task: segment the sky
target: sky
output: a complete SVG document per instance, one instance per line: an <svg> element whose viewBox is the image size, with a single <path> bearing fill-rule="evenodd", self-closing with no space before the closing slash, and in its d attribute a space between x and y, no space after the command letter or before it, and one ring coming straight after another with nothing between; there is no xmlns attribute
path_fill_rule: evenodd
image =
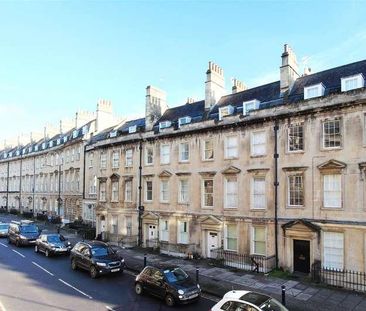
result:
<svg viewBox="0 0 366 311"><path fill-rule="evenodd" d="M172 107L184 104L188 96L199 100L204 98L204 84L209 61L213 61L224 69L227 92L231 90L231 78L236 77L250 87L279 80L279 68L284 44L288 43L296 53L300 68L311 67L314 72L361 60L366 58L366 1L198 1L88 1L84 0L56 1L34 1L0 0L0 149L5 140L34 132L42 132L46 123L57 125L61 119L72 118L78 110L95 111L98 99L111 99L116 114L128 118L143 117L145 110L145 89L147 85L153 85L167 92L168 106Z"/></svg>

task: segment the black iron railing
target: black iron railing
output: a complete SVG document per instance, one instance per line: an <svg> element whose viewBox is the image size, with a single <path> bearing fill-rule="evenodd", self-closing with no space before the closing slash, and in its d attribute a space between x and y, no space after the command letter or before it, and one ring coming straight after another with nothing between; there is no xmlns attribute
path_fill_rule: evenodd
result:
<svg viewBox="0 0 366 311"><path fill-rule="evenodd" d="M243 254L218 248L210 251L210 256L216 264L231 267L237 268L243 270L258 272L266 273L272 270L275 266L275 255L269 256Z"/></svg>
<svg viewBox="0 0 366 311"><path fill-rule="evenodd" d="M326 267L322 267L320 262L315 262L312 266L311 276L314 282L321 283L341 288L349 289L361 292L366 292L366 273L362 272L349 270L328 268Z"/></svg>

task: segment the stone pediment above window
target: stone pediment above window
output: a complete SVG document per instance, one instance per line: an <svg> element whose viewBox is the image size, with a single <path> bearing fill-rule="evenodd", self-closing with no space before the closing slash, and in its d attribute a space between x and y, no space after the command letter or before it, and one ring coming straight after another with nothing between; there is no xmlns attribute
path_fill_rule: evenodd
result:
<svg viewBox="0 0 366 311"><path fill-rule="evenodd" d="M313 232L317 234L318 240L319 241L320 241L321 227L307 220L303 219L297 219L288 222L282 225L282 227L285 237L287 231L290 230L298 232Z"/></svg>
<svg viewBox="0 0 366 311"><path fill-rule="evenodd" d="M216 171L202 171L204 172L199 172L200 175L204 177L213 177L216 173Z"/></svg>
<svg viewBox="0 0 366 311"><path fill-rule="evenodd" d="M159 174L159 177L171 177L172 175L172 173L168 172L170 171L164 170Z"/></svg>
<svg viewBox="0 0 366 311"><path fill-rule="evenodd" d="M107 181L107 177L98 177L99 182L106 182Z"/></svg>
<svg viewBox="0 0 366 311"><path fill-rule="evenodd" d="M334 160L333 159L326 162L325 162L318 166L318 169L321 170L327 170L340 171L346 168L346 164L340 161Z"/></svg>
<svg viewBox="0 0 366 311"><path fill-rule="evenodd" d="M247 172L250 173L257 175L263 175L267 173L270 169L268 168L254 168L252 169L247 169Z"/></svg>
<svg viewBox="0 0 366 311"><path fill-rule="evenodd" d="M118 180L117 181L120 179L120 175L115 173L113 173L110 177L111 180L116 180L114 181Z"/></svg>
<svg viewBox="0 0 366 311"><path fill-rule="evenodd" d="M225 169L220 173L224 174L238 174L242 171L240 169L234 166L231 166Z"/></svg>
<svg viewBox="0 0 366 311"><path fill-rule="evenodd" d="M307 170L309 168L306 166L294 166L290 167L283 167L282 170L286 172L303 172Z"/></svg>
<svg viewBox="0 0 366 311"><path fill-rule="evenodd" d="M192 175L191 174L191 172L176 172L175 174L178 176Z"/></svg>
<svg viewBox="0 0 366 311"><path fill-rule="evenodd" d="M132 180L133 179L133 175L123 175L123 178L126 180Z"/></svg>
<svg viewBox="0 0 366 311"><path fill-rule="evenodd" d="M214 216L211 215L206 217L202 216L202 220L200 222L201 224L212 225L221 225L223 222L218 218Z"/></svg>
<svg viewBox="0 0 366 311"><path fill-rule="evenodd" d="M155 221L159 220L159 215L155 213L148 211L150 212L147 212L141 217L145 220L157 220Z"/></svg>

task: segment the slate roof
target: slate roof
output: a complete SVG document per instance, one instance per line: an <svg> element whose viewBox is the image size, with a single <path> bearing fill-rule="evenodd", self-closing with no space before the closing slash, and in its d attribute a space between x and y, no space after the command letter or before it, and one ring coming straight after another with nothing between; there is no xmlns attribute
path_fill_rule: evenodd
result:
<svg viewBox="0 0 366 311"><path fill-rule="evenodd" d="M166 121L168 120L174 122L179 120L177 119L188 116L192 118L192 122L194 120L201 119L205 111L204 106L204 100L203 100L192 103L188 103L184 105L167 109L163 115L158 121L156 125L160 123L161 122Z"/></svg>
<svg viewBox="0 0 366 311"><path fill-rule="evenodd" d="M125 122L122 126L118 128L118 130L120 133L124 133L124 134L128 133L129 129L129 127L134 126L138 127L136 128L144 129L145 127L145 118L141 118L133 120L132 120Z"/></svg>

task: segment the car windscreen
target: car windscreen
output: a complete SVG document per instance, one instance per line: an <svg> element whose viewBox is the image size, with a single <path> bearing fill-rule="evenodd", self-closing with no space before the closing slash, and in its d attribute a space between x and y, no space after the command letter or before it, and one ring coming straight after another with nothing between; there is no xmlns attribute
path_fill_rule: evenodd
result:
<svg viewBox="0 0 366 311"><path fill-rule="evenodd" d="M275 299L273 298L271 298L268 300L260 306L260 309L264 311L288 311L288 309L286 308L280 303Z"/></svg>
<svg viewBox="0 0 366 311"><path fill-rule="evenodd" d="M38 227L35 225L28 225L24 226L21 226L20 228L20 232L23 233L38 233Z"/></svg>
<svg viewBox="0 0 366 311"><path fill-rule="evenodd" d="M99 246L94 246L96 247L92 247L91 251L93 256L96 257L105 256L113 253L113 250L111 248L107 247Z"/></svg>
<svg viewBox="0 0 366 311"><path fill-rule="evenodd" d="M167 269L163 271L165 276L165 277L169 283L174 283L182 281L187 279L188 277L188 276L185 271L184 271L180 268L175 268L171 269Z"/></svg>
<svg viewBox="0 0 366 311"><path fill-rule="evenodd" d="M59 236L57 235L49 235L51 236L47 236L47 241L51 243L57 243L61 242L61 240Z"/></svg>
<svg viewBox="0 0 366 311"><path fill-rule="evenodd" d="M0 230L3 230L8 229L8 225L0 224Z"/></svg>

